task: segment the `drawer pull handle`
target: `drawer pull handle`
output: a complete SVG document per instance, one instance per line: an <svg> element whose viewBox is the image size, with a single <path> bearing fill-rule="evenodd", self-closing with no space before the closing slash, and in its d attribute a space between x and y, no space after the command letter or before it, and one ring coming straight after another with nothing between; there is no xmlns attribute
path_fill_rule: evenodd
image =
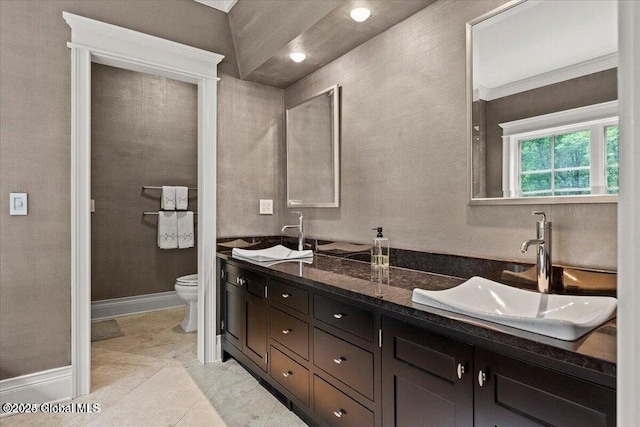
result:
<svg viewBox="0 0 640 427"><path fill-rule="evenodd" d="M291 295L288 293L284 293L280 296L282 296L282 298L286 299L290 297Z"/></svg>
<svg viewBox="0 0 640 427"><path fill-rule="evenodd" d="M486 377L486 373L481 370L480 370L478 374L478 383L480 387L484 387L483 386L487 379Z"/></svg>
<svg viewBox="0 0 640 427"><path fill-rule="evenodd" d="M333 313L333 317L336 319L340 319L345 315L341 313L335 313L334 315Z"/></svg>
<svg viewBox="0 0 640 427"><path fill-rule="evenodd" d="M333 412L334 416L338 417L336 418L341 418L342 416L346 414L346 413L343 409L339 409L339 410Z"/></svg>
<svg viewBox="0 0 640 427"><path fill-rule="evenodd" d="M282 333L286 335L290 333L291 332L293 331L290 329L284 329L283 328Z"/></svg>
<svg viewBox="0 0 640 427"><path fill-rule="evenodd" d="M334 363L338 364L342 364L342 363L347 360L342 357L338 357L340 358L335 358L333 359Z"/></svg>
<svg viewBox="0 0 640 427"><path fill-rule="evenodd" d="M294 374L290 371L286 371L285 373L284 371L282 375L286 378Z"/></svg>
<svg viewBox="0 0 640 427"><path fill-rule="evenodd" d="M462 379L462 377L465 372L465 367L462 363L458 363L457 368L457 375L459 379Z"/></svg>

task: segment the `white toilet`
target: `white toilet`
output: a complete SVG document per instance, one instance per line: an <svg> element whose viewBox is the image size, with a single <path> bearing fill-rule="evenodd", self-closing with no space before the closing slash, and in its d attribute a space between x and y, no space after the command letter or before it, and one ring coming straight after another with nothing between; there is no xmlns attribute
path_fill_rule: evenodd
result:
<svg viewBox="0 0 640 427"><path fill-rule="evenodd" d="M197 331L197 306L198 284L198 274L193 274L191 275L183 276L176 279L175 288L177 294L179 298L186 302L187 306L186 315L184 319L181 323L181 326L185 332Z"/></svg>

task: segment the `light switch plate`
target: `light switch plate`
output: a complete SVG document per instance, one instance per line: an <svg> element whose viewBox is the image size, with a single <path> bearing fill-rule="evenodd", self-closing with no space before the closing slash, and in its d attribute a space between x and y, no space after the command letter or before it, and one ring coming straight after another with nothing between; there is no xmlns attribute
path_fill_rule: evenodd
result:
<svg viewBox="0 0 640 427"><path fill-rule="evenodd" d="M28 211L27 198L27 193L10 193L10 215L27 215Z"/></svg>
<svg viewBox="0 0 640 427"><path fill-rule="evenodd" d="M260 214L263 215L272 215L273 213L273 200L271 199L260 199Z"/></svg>

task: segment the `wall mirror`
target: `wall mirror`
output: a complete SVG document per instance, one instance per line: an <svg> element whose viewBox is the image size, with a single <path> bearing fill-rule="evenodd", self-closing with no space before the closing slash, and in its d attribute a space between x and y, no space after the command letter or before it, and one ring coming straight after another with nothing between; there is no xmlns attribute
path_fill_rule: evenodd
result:
<svg viewBox="0 0 640 427"><path fill-rule="evenodd" d="M618 183L617 1L550 1L527 0L511 2L467 24L467 61L470 204L610 203L617 201Z"/></svg>
<svg viewBox="0 0 640 427"><path fill-rule="evenodd" d="M335 85L317 94L286 110L287 187L287 207L339 207L339 140L340 134L339 125L340 117L339 86Z"/></svg>

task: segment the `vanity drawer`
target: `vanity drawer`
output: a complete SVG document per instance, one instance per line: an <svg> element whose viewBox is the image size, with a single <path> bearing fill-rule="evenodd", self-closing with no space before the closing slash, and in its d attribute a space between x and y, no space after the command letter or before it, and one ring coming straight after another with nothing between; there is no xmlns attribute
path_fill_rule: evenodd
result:
<svg viewBox="0 0 640 427"><path fill-rule="evenodd" d="M261 298L266 297L266 279L265 277L248 271L244 271L242 277L243 275L244 282L243 282L246 286L246 291L256 296Z"/></svg>
<svg viewBox="0 0 640 427"><path fill-rule="evenodd" d="M314 317L319 320L370 341L374 341L374 323L373 314L368 311L334 299L315 294L314 297Z"/></svg>
<svg viewBox="0 0 640 427"><path fill-rule="evenodd" d="M321 369L330 374L358 392L374 401L374 367L373 354L356 346L314 327L314 364Z"/></svg>
<svg viewBox="0 0 640 427"><path fill-rule="evenodd" d="M278 342L304 358L308 360L309 352L309 327L307 323L285 313L271 306L270 311L270 335L272 339Z"/></svg>
<svg viewBox="0 0 640 427"><path fill-rule="evenodd" d="M309 406L309 371L301 365L294 361L272 346L271 349L271 360L270 375L287 390L306 405Z"/></svg>
<svg viewBox="0 0 640 427"><path fill-rule="evenodd" d="M374 414L366 408L334 387L317 376L314 376L314 412L327 423L331 426L340 427L370 427L374 426Z"/></svg>
<svg viewBox="0 0 640 427"><path fill-rule="evenodd" d="M270 280L269 287L269 299L276 301L286 306L305 314L309 314L309 306L308 291L287 284L279 281Z"/></svg>

